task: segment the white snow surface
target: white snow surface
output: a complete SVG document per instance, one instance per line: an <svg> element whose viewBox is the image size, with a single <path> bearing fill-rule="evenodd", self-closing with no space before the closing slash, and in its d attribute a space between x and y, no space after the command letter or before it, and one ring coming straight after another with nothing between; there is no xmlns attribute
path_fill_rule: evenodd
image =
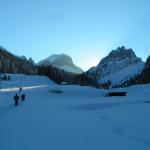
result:
<svg viewBox="0 0 150 150"><path fill-rule="evenodd" d="M0 94L0 150L101 150L150 150L150 136L149 132L150 126L150 102L150 85L138 85L129 87L125 89L128 93L126 97L106 97L105 95L107 91L90 87L84 87L72 85L57 85L46 77L18 75L12 75L12 82L1 82L2 88ZM23 102L20 101L18 106L14 108L13 101L13 97L15 93L22 94L17 90L20 85L20 79L23 90L22 92L26 94L26 100ZM62 93L49 92L54 90L53 89L60 90L61 88Z"/></svg>

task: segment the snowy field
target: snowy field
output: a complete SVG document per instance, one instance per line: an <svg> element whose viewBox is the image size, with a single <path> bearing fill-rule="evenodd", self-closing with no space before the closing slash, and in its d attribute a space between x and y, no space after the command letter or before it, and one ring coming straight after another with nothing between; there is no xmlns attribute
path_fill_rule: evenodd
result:
<svg viewBox="0 0 150 150"><path fill-rule="evenodd" d="M126 97L106 97L105 95L106 91L92 88L91 87L71 86L63 85L59 86L54 83L45 77L18 75L13 75L11 82L7 81L1 83L0 100L0 150L150 150L150 85L143 85L133 86L125 89L128 93ZM15 93L21 94L18 90L19 85L23 85L23 93L25 93L27 98L24 102L20 101L18 106L14 108L13 97ZM63 92L56 92L61 91Z"/></svg>

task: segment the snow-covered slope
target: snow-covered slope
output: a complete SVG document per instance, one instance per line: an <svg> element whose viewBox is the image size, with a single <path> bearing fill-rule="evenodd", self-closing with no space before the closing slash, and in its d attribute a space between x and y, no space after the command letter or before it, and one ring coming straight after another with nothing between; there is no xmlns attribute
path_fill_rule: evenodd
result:
<svg viewBox="0 0 150 150"><path fill-rule="evenodd" d="M42 86L41 87L52 85L50 86L54 85L52 86L57 85L51 80L49 80L49 78L45 76L32 75L28 76L27 76L23 74L10 74L11 78L11 80L9 81L0 81L0 89L2 92L11 91L18 91L20 87L24 87L26 89L30 88L29 89L38 87Z"/></svg>
<svg viewBox="0 0 150 150"><path fill-rule="evenodd" d="M86 75L91 78L98 81L101 84L108 83L106 82L111 81L111 86L118 85L119 85L125 81L139 74L140 74L144 67L144 65L145 63L141 61L141 59L136 56L132 49L125 49L125 47L120 47L116 50L111 51L108 56L101 60L99 64L95 67L91 68L90 70L86 72Z"/></svg>
<svg viewBox="0 0 150 150"><path fill-rule="evenodd" d="M107 75L101 79L102 83L101 81L102 84L108 82L109 79L112 83L112 85L119 85L126 81L130 80L131 78L141 73L142 70L144 66L144 63L142 62L138 62L140 63L137 63L130 65L129 66L114 73L109 75Z"/></svg>
<svg viewBox="0 0 150 150"><path fill-rule="evenodd" d="M49 92L51 88L56 87L56 85L46 77L14 75L16 76L12 76L13 82L18 81L18 79L23 78L22 81L23 86L23 91L26 95L26 100L23 102L19 101L19 105L14 108L12 98L18 90L14 91L9 90L0 92L0 150L51 150L101 150L109 150L113 149L118 150L150 150L150 136L149 132L150 122L150 104L148 103L150 95L150 85L144 85L128 87L126 90L128 93L126 97L105 97L105 91L89 87L73 86L57 86L63 91L62 94ZM26 88L28 87L34 87L32 88Z"/></svg>
<svg viewBox="0 0 150 150"><path fill-rule="evenodd" d="M49 57L39 62L38 65L53 65L53 66L58 68L61 69L65 70L65 71L79 74L83 73L83 70L77 66L75 65L74 64L71 57L65 54L54 54Z"/></svg>

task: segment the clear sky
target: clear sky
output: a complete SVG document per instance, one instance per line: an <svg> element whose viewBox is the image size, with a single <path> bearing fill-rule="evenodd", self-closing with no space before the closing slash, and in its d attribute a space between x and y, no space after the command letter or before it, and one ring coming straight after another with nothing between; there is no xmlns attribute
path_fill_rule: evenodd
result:
<svg viewBox="0 0 150 150"><path fill-rule="evenodd" d="M52 54L65 53L71 56L74 62L85 70L86 70L93 66L97 65L101 58L107 55L112 50L124 45L128 48L133 48L138 56L145 60L150 53L150 0L0 0L0 44L11 52L17 55L24 55L28 57L32 57L36 62L47 57Z"/></svg>

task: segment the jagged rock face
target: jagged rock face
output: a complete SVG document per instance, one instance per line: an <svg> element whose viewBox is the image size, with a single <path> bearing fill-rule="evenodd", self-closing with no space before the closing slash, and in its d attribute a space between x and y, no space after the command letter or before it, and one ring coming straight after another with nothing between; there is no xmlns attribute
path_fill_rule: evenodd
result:
<svg viewBox="0 0 150 150"><path fill-rule="evenodd" d="M71 57L65 54L61 54L57 55L58 54L54 54L49 57L39 62L38 65L51 65L60 69L65 70L65 71L79 74L83 73L83 70L82 69L75 65L74 64Z"/></svg>
<svg viewBox="0 0 150 150"><path fill-rule="evenodd" d="M129 77L126 76L130 75L131 77L133 73L134 75L143 69L144 65L144 64L141 60L141 59L136 56L132 49L127 49L124 47L120 47L116 49L118 50L113 50L112 53L111 51L107 57L103 58L97 66L90 69L86 74L89 77L96 80L100 83L104 83L108 81L108 80L113 81L111 80L115 80L111 78L120 78L119 80L122 80ZM131 74L130 71L132 68L131 66L137 67L137 70L133 69L136 71ZM121 77L120 77L118 72L119 72L122 71L122 75L124 71L126 73ZM126 68L131 68L129 69L128 69L128 73L126 72L125 71ZM116 73L116 77L115 76Z"/></svg>

